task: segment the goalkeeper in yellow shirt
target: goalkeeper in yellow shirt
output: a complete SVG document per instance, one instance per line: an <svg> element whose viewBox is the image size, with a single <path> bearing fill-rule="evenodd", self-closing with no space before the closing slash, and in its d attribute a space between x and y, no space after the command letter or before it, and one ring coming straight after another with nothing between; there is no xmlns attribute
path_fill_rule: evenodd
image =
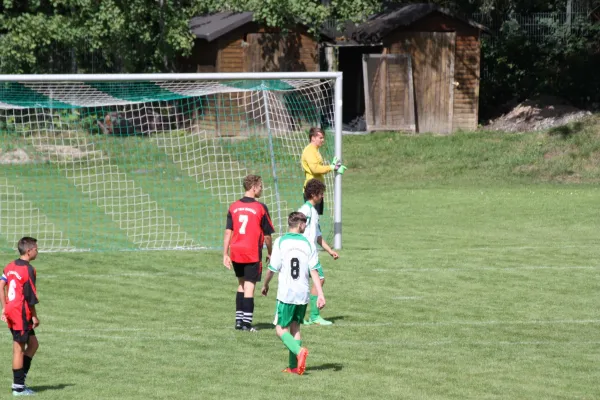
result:
<svg viewBox="0 0 600 400"><path fill-rule="evenodd" d="M309 138L310 142L303 151L301 159L302 167L305 174L305 181L303 187L305 187L307 182L312 179L316 179L324 183L324 175L332 171L334 171L342 175L347 168L335 157L330 165L325 165L322 156L319 151L319 148L325 143L325 135L322 128L312 127L309 132ZM319 215L323 215L324 204L323 200L318 204L314 206ZM310 199L304 198L304 202Z"/></svg>

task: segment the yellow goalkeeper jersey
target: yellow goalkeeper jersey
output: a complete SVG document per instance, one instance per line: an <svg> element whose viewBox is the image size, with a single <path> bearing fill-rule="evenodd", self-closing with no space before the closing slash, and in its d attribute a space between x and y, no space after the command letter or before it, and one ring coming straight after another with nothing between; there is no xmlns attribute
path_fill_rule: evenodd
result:
<svg viewBox="0 0 600 400"><path fill-rule="evenodd" d="M330 165L325 165L322 157L316 145L311 143L306 146L302 154L301 163L305 174L305 178L304 187L308 181L313 178L324 182L324 175L330 172L332 169Z"/></svg>

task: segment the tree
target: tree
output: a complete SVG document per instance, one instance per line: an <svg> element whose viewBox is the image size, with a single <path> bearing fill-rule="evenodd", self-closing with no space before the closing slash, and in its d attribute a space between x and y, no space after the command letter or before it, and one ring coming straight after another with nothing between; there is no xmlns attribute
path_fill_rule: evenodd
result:
<svg viewBox="0 0 600 400"><path fill-rule="evenodd" d="M165 72L176 71L176 57L190 55L194 40L187 23L194 16L202 13L229 10L254 12L254 19L273 27L288 28L297 23L303 23L316 32L325 20L332 17L340 19L361 20L378 8L378 0L333 0L326 5L316 0L82 0L3 0L0 4L0 73L88 72Z"/></svg>

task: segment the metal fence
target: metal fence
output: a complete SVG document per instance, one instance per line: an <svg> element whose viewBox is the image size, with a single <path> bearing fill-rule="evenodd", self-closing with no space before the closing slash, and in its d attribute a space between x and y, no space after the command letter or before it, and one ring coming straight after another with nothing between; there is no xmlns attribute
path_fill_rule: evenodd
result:
<svg viewBox="0 0 600 400"><path fill-rule="evenodd" d="M485 26L490 30L491 35L485 36L483 40L496 40L509 29L521 31L529 39L534 43L538 43L543 41L548 37L563 33L566 34L570 33L572 26L575 30L578 23L589 20L589 16L587 12L542 12L525 15L514 14L504 21L498 22L492 21L488 15L480 13L476 13L471 16L472 20Z"/></svg>

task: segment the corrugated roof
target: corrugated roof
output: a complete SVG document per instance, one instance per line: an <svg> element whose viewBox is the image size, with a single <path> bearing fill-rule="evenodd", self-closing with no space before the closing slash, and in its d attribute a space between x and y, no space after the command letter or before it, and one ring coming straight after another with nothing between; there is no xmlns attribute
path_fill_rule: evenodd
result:
<svg viewBox="0 0 600 400"><path fill-rule="evenodd" d="M253 20L253 12L227 12L222 12L197 16L191 19L188 24L190 30L194 33L197 38L206 40L210 42L235 29Z"/></svg>
<svg viewBox="0 0 600 400"><path fill-rule="evenodd" d="M358 42L378 42L389 33L399 27L408 26L420 19L434 12L438 12L459 20L477 29L488 32L487 28L481 25L437 5L428 3L419 3L404 5L399 4L395 5L388 5L385 11L370 16L368 20L357 27L352 34L352 39Z"/></svg>

